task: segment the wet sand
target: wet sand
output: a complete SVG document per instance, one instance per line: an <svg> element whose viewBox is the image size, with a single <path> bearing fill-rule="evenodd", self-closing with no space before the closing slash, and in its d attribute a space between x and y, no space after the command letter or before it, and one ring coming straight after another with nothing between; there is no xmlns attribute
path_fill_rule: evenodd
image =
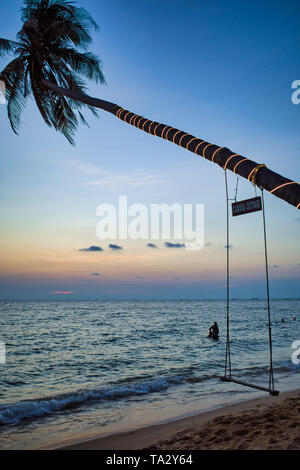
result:
<svg viewBox="0 0 300 470"><path fill-rule="evenodd" d="M99 436L92 439L82 436L71 441L43 447L44 449L93 450L139 450L143 449L180 450L257 449L261 450L278 449L300 449L300 389L283 393L277 397L268 396L226 406L207 412L200 413L189 417L119 433Z"/></svg>

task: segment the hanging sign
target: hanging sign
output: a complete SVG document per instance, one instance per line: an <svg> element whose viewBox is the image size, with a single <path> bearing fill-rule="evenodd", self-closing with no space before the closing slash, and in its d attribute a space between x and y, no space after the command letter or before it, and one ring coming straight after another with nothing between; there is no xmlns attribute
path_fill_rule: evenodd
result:
<svg viewBox="0 0 300 470"><path fill-rule="evenodd" d="M236 216L253 212L262 210L261 196L233 203L232 204L232 216Z"/></svg>

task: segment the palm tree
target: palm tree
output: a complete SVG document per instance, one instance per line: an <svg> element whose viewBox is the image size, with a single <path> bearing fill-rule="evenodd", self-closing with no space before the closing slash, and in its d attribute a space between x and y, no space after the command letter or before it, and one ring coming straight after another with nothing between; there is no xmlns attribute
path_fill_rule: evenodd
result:
<svg viewBox="0 0 300 470"><path fill-rule="evenodd" d="M88 107L93 113L97 114L94 107L78 101L69 100L62 94L53 93L42 84L47 81L81 94L85 93L84 77L101 83L105 82L99 59L87 50L91 42L90 30L99 28L95 22L84 8L77 8L70 2L66 0L25 0L22 10L22 20L24 24L15 41L0 39L0 56L6 53L12 53L17 57L6 66L1 73L0 78L5 84L8 103L7 107L8 115L13 131L17 134L20 124L21 113L25 106L27 98L32 95L45 122L50 126L61 132L70 142L75 143L73 137L79 121L87 124L82 112L82 107Z"/></svg>
<svg viewBox="0 0 300 470"><path fill-rule="evenodd" d="M16 57L1 71L0 78L5 84L6 88L8 117L13 130L16 134L20 126L22 110L25 106L27 98L32 95L44 120L48 126L53 127L64 135L74 145L74 135L79 122L87 123L82 113L83 108L87 108L97 115L95 108L99 108L109 112L126 122L146 132L174 143L221 166L224 170L228 169L293 205L300 209L300 188L299 184L276 173L266 167L228 149L209 143L190 134L167 125L147 119L110 102L91 97L86 94L85 78L101 83L105 82L99 59L88 50L91 40L91 31L99 28L86 10L75 6L73 2L66 0L24 0L22 11L23 28L17 35L17 42L0 38L0 57L11 52Z"/></svg>

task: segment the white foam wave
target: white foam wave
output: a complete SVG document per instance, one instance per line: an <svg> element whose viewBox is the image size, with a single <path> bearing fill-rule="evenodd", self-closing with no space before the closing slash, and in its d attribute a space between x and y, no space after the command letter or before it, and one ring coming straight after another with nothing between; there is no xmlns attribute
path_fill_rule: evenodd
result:
<svg viewBox="0 0 300 470"><path fill-rule="evenodd" d="M71 409L86 403L104 400L115 400L132 396L144 395L160 391L168 388L170 384L175 384L181 381L181 377L174 377L170 378L159 378L144 382L133 384L129 386L113 386L104 388L97 390L85 390L68 394L61 395L54 397L41 400L29 400L0 406L0 425L16 424L22 420L30 419L38 417L48 416L62 410Z"/></svg>

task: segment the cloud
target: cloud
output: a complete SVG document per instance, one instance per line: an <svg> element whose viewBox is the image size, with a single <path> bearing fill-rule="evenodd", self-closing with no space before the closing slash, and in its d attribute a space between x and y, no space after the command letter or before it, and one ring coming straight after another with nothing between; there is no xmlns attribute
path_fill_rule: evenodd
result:
<svg viewBox="0 0 300 470"><path fill-rule="evenodd" d="M274 268L280 268L280 266L279 266L275 264L276 265L271 266Z"/></svg>
<svg viewBox="0 0 300 470"><path fill-rule="evenodd" d="M104 250L99 246L95 246L93 245L88 248L83 248L78 250L78 251L83 252L100 252Z"/></svg>
<svg viewBox="0 0 300 470"><path fill-rule="evenodd" d="M147 246L148 247L153 248L157 248L157 245L152 243L148 243Z"/></svg>
<svg viewBox="0 0 300 470"><path fill-rule="evenodd" d="M149 172L140 172L138 171L134 173L130 172L124 173L118 173L114 171L107 170L106 168L78 159L72 159L67 162L80 174L82 181L79 186L100 187L109 188L138 187L152 186L155 185L165 183L158 174L149 174Z"/></svg>
<svg viewBox="0 0 300 470"><path fill-rule="evenodd" d="M156 175L149 175L141 173L137 173L134 175L116 175L112 173L112 174L101 177L101 179L92 181L88 181L81 184L81 186L96 187L103 187L119 189L126 187L141 187L150 186L161 184L166 182L162 180Z"/></svg>
<svg viewBox="0 0 300 470"><path fill-rule="evenodd" d="M118 250L122 250L123 248L121 246L114 244L109 244L109 248L116 251Z"/></svg>
<svg viewBox="0 0 300 470"><path fill-rule="evenodd" d="M135 277L137 278L135 279L143 279L143 276L139 275Z"/></svg>
<svg viewBox="0 0 300 470"><path fill-rule="evenodd" d="M183 244L177 243L165 242L165 246L168 248L181 248L185 247L185 246L184 242Z"/></svg>
<svg viewBox="0 0 300 470"><path fill-rule="evenodd" d="M213 244L209 242L208 242L204 244L206 245L204 246L211 246Z"/></svg>
<svg viewBox="0 0 300 470"><path fill-rule="evenodd" d="M52 291L51 294L61 294L66 295L71 294L75 291Z"/></svg>

